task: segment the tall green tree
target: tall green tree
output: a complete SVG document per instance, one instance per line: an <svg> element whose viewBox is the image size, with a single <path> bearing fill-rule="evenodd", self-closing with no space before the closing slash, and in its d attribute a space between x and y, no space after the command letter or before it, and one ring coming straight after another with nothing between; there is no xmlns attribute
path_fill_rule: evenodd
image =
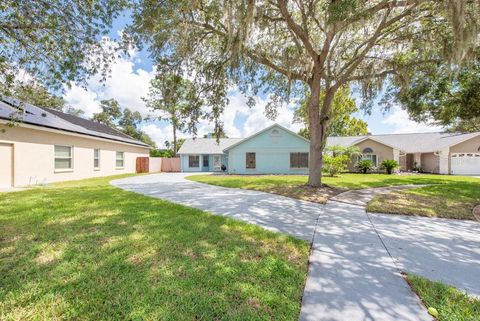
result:
<svg viewBox="0 0 480 321"><path fill-rule="evenodd" d="M368 134L368 124L362 120L351 116L351 114L356 112L359 110L356 105L355 100L350 97L350 91L348 87L341 87L336 93L332 103L331 119L327 130L327 136L355 136ZM294 122L305 124L305 128L301 129L299 134L310 140L310 131L308 125L308 98L306 98L301 101L300 106L295 112L294 117ZM325 95L323 91L321 94L323 100Z"/></svg>
<svg viewBox="0 0 480 321"><path fill-rule="evenodd" d="M395 87L391 88L390 94L400 102L403 107L407 110L412 118L417 121L433 121L447 128L452 131L469 132L480 131L480 47L475 58L470 63L459 66L452 71L449 66L441 65L437 65L425 66L428 68L417 68L411 71L410 76L410 80L407 85L401 91Z"/></svg>
<svg viewBox="0 0 480 321"><path fill-rule="evenodd" d="M118 102L114 99L110 99L108 100L101 100L100 102L101 112L93 114L92 120L114 128L117 126L118 122L122 115L121 107Z"/></svg>
<svg viewBox="0 0 480 321"><path fill-rule="evenodd" d="M132 111L128 108L122 109L119 103L114 99L109 99L100 101L102 111L100 113L96 113L92 116L92 120L116 129L123 133L143 142L156 149L156 143L144 132L139 127L144 120L138 111Z"/></svg>
<svg viewBox="0 0 480 321"><path fill-rule="evenodd" d="M478 1L458 0L429 1L425 0L398 1L394 0L274 0L270 1L250 0L227 1L213 0L173 0L157 1L141 0L134 11L134 22L128 31L138 43L147 43L159 68L173 66L189 77L201 93L209 93L206 113L214 120L217 131L221 126L220 117L227 103L225 97L229 89L235 86L249 97L249 103L254 103L252 96L261 91L268 92L267 114L274 117L279 107L293 97L303 95L305 90L309 92L308 117L310 138L309 186L321 186L322 155L332 112L332 103L337 91L344 86L357 83L367 101L371 100L382 86L384 77L402 74L403 70L415 65L454 59L465 59L471 51L471 44L478 40L479 6ZM399 64L398 56L406 53L416 56L416 60L411 65Z"/></svg>
<svg viewBox="0 0 480 321"><path fill-rule="evenodd" d="M0 95L11 95L15 80L15 76L21 71L26 72L48 88L60 89L64 83L71 81L81 82L89 75L102 71L106 74L105 66L114 58L112 49L99 42L100 37L108 33L114 18L126 7L127 1L121 0L65 0L33 1L1 0L0 8Z"/></svg>
<svg viewBox="0 0 480 321"><path fill-rule="evenodd" d="M58 110L62 111L65 105L65 102L63 98L52 94L42 85L38 83L33 81L23 82L15 84L13 91L12 96L18 99L23 102L31 104L41 108L49 108Z"/></svg>
<svg viewBox="0 0 480 321"><path fill-rule="evenodd" d="M160 112L159 119L168 121L172 125L173 139L173 152L175 156L179 148L177 140L177 135L179 131L189 129L195 133L195 126L202 114L201 108L202 102L195 88L189 80L183 78L177 74L173 73L158 73L151 81L148 97L144 98L148 107L154 111Z"/></svg>

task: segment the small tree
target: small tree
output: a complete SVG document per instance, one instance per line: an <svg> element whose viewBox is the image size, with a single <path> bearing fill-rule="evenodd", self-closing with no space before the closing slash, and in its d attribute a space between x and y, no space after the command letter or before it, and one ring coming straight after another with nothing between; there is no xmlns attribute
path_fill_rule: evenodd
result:
<svg viewBox="0 0 480 321"><path fill-rule="evenodd" d="M400 167L399 163L397 161L389 159L382 161L380 168L386 170L387 174L392 174L393 170L394 170Z"/></svg>
<svg viewBox="0 0 480 321"><path fill-rule="evenodd" d="M184 130L185 126L194 133L196 129L195 125L198 121L201 115L200 107L202 104L192 83L178 75L169 73L159 73L151 80L148 98L144 98L148 107L152 110L161 112L159 119L169 121L172 126L173 136L173 150L175 156L179 148L177 140L177 132Z"/></svg>
<svg viewBox="0 0 480 321"><path fill-rule="evenodd" d="M374 164L371 160L365 159L364 160L360 160L357 164L357 167L359 171L365 174L368 172L373 170L374 168Z"/></svg>

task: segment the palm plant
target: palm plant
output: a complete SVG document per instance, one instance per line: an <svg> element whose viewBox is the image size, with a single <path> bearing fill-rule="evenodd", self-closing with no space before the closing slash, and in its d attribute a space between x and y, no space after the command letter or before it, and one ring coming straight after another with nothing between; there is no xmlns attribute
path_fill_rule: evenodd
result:
<svg viewBox="0 0 480 321"><path fill-rule="evenodd" d="M367 159L363 159L358 162L356 167L357 167L359 171L365 174L368 172L373 170L374 168L374 164L371 160Z"/></svg>
<svg viewBox="0 0 480 321"><path fill-rule="evenodd" d="M386 170L387 174L392 174L393 170L400 167L399 163L397 161L390 159L388 159L381 162L380 168Z"/></svg>

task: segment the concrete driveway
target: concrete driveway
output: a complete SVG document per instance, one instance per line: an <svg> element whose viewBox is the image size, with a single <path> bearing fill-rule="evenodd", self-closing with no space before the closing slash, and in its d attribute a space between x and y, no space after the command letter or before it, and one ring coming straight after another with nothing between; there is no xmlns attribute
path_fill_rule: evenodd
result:
<svg viewBox="0 0 480 321"><path fill-rule="evenodd" d="M307 202L261 192L212 186L185 180L186 174L174 173L164 173L116 180L111 183L124 189L231 217L261 226L270 230L288 234L312 242L309 271L302 304L300 320L347 320L351 321L370 320L394 321L407 320L431 320L424 307L400 275L400 271L407 271L452 284L475 295L480 294L480 223L389 215L367 214L361 206L334 202L324 205Z"/></svg>

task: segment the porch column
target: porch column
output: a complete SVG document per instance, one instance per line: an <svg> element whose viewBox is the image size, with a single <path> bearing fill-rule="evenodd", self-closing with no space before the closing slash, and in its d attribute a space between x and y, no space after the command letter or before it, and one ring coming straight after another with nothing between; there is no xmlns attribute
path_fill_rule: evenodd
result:
<svg viewBox="0 0 480 321"><path fill-rule="evenodd" d="M400 168L399 168L394 171L399 172L401 169L400 160L400 150L396 149L393 149L393 160L397 162L400 166Z"/></svg>
<svg viewBox="0 0 480 321"><path fill-rule="evenodd" d="M449 148L448 147L439 151L439 173L442 174L450 174L449 166L450 158L449 160L450 156Z"/></svg>
<svg viewBox="0 0 480 321"><path fill-rule="evenodd" d="M393 149L393 160L394 160L399 163L400 163L400 151L397 149Z"/></svg>
<svg viewBox="0 0 480 321"><path fill-rule="evenodd" d="M414 156L414 162L416 163L416 167L420 167L420 168L422 167L421 160L421 153L415 153Z"/></svg>

